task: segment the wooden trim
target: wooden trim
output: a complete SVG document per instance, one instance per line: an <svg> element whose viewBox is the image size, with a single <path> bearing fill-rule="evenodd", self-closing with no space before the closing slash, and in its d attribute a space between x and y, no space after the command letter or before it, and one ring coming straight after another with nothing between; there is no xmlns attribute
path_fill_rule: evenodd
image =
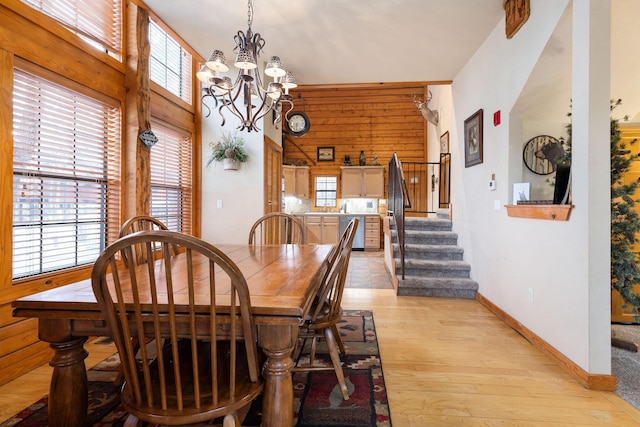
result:
<svg viewBox="0 0 640 427"><path fill-rule="evenodd" d="M505 205L509 217L515 217L550 220L565 221L569 219L571 211L574 205L565 205L554 204L550 205Z"/></svg>
<svg viewBox="0 0 640 427"><path fill-rule="evenodd" d="M512 317L479 293L476 293L476 299L500 319L530 342L535 347L543 352L553 359L562 369L574 378L585 387L591 390L608 391L615 391L617 387L617 378L615 375L593 374L587 372L577 365L563 354Z"/></svg>
<svg viewBox="0 0 640 427"><path fill-rule="evenodd" d="M424 89L425 86L432 85L447 85L452 83L452 80L443 80L441 81L408 82L388 82L356 83L334 84L299 85L296 89L296 91L310 90L314 90L321 89L319 90L336 89L360 89L383 88L404 88L414 87Z"/></svg>
<svg viewBox="0 0 640 427"><path fill-rule="evenodd" d="M4 49L0 49L0 111L3 111L0 115L0 152L0 210L3 214L0 223L0 289L11 288L12 262L12 234L13 184L13 93L14 55ZM1 291L1 295L7 291Z"/></svg>

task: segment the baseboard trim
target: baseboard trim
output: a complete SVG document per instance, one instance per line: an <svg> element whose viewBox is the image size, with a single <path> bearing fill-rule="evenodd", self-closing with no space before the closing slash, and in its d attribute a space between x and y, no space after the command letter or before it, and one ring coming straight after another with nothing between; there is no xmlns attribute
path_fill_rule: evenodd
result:
<svg viewBox="0 0 640 427"><path fill-rule="evenodd" d="M606 391L615 391L617 387L617 378L615 375L593 374L588 373L552 346L523 325L478 292L476 299L505 323L525 338L535 347L542 351L558 363L560 367L573 377L586 388L593 390Z"/></svg>

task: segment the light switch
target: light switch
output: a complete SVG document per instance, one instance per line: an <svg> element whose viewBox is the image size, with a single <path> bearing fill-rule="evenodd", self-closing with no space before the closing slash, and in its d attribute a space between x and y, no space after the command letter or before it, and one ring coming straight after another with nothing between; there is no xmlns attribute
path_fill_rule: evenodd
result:
<svg viewBox="0 0 640 427"><path fill-rule="evenodd" d="M496 210L500 210L500 200L494 200L494 209Z"/></svg>
<svg viewBox="0 0 640 427"><path fill-rule="evenodd" d="M221 200L217 200L217 208L222 208L223 206L223 201Z"/></svg>

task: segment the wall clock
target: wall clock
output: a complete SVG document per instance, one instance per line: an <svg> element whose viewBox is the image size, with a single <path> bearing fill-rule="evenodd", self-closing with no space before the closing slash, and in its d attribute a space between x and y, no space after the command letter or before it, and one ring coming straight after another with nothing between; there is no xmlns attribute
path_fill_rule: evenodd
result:
<svg viewBox="0 0 640 427"><path fill-rule="evenodd" d="M299 137L305 135L309 131L310 125L310 121L308 117L305 112L299 111L293 111L286 115L286 121L289 134Z"/></svg>
<svg viewBox="0 0 640 427"><path fill-rule="evenodd" d="M547 135L539 135L530 139L525 145L523 151L523 160L527 168L532 172L539 175L547 175L556 171L556 159L564 154L564 150L559 140L554 137Z"/></svg>

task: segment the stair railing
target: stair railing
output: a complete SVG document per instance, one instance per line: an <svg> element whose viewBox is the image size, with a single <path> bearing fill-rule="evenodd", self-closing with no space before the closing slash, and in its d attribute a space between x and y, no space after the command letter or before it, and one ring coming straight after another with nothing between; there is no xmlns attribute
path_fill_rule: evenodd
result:
<svg viewBox="0 0 640 427"><path fill-rule="evenodd" d="M402 163L403 176L408 184L407 189L412 206L407 209L407 213L426 214L435 214L439 209L448 208L450 203L450 153L441 153L439 162L426 162L404 161Z"/></svg>
<svg viewBox="0 0 640 427"><path fill-rule="evenodd" d="M388 212L390 211L396 226L400 256L401 270L403 281L405 277L405 208L411 208L411 203L405 180L401 162L399 160L395 151L389 163L388 198Z"/></svg>

